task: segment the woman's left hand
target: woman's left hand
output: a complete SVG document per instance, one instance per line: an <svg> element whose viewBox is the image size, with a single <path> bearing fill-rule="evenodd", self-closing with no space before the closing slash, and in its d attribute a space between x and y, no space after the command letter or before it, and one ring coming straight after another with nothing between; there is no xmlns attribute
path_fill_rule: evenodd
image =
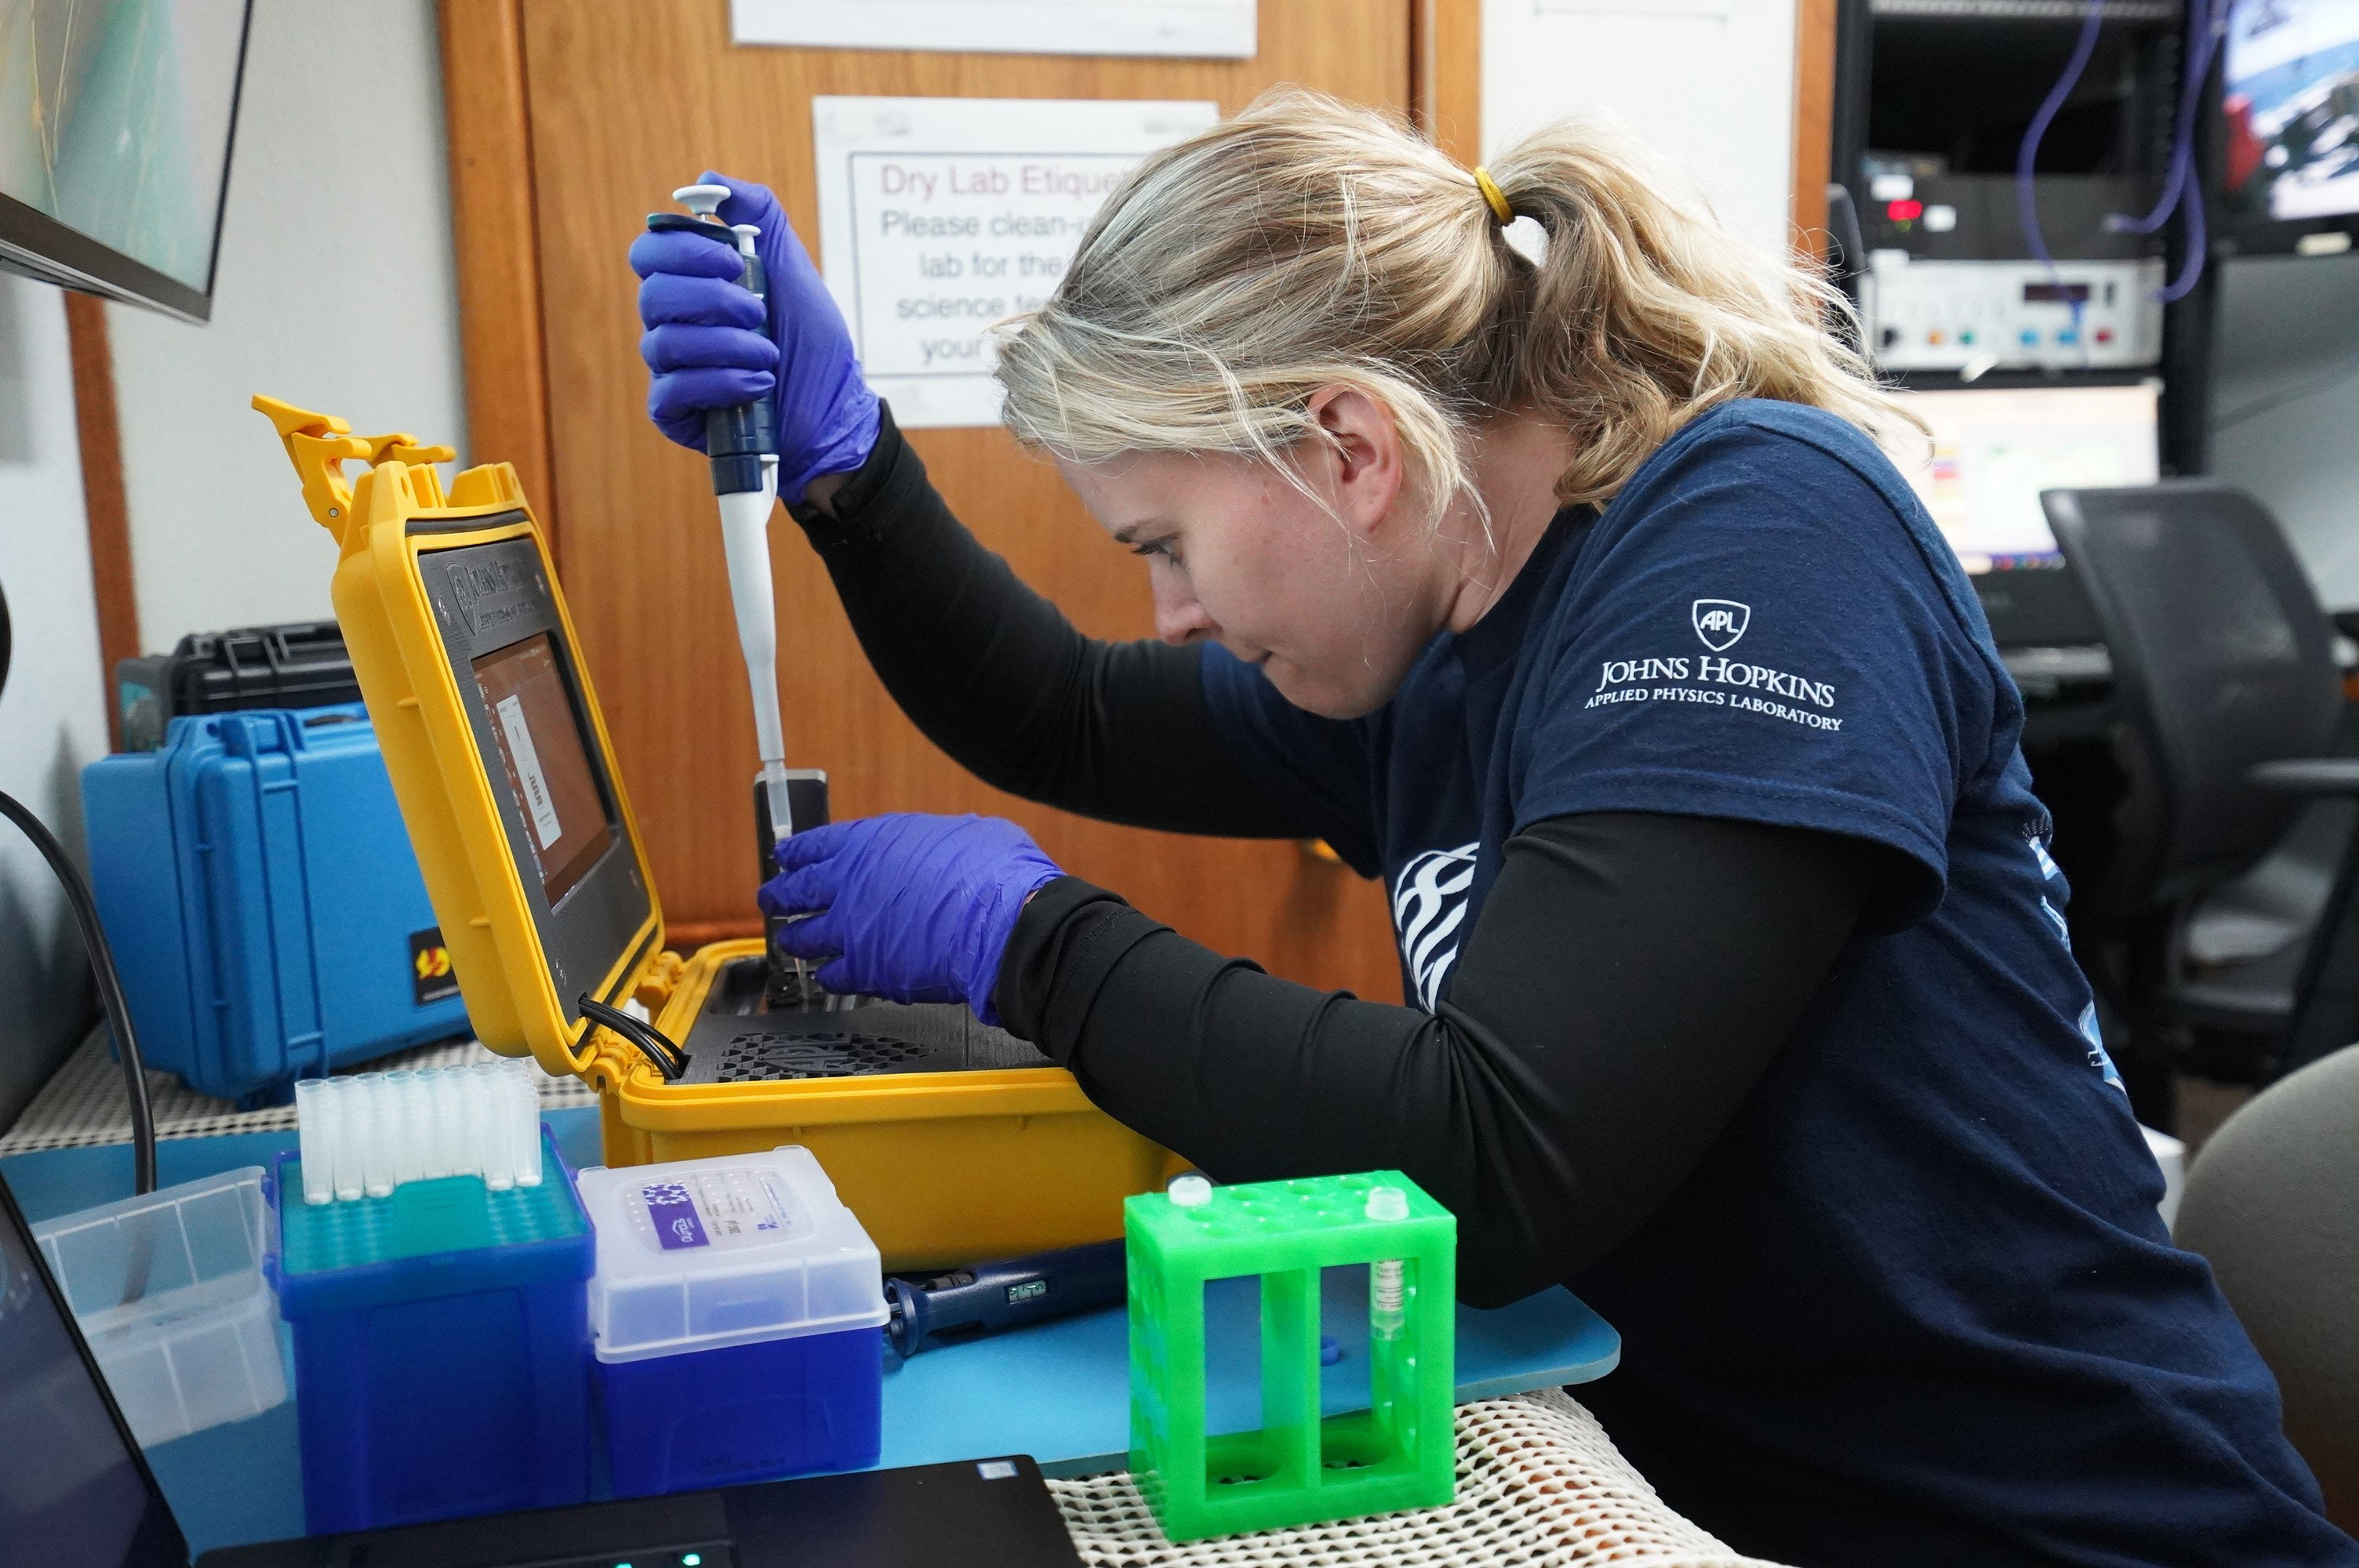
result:
<svg viewBox="0 0 2359 1568"><path fill-rule="evenodd" d="M1002 818L889 814L808 829L787 839L777 849L782 873L760 889L759 903L771 915L810 915L782 927L777 944L782 952L804 959L829 958L816 977L830 991L874 995L898 1001L965 1001L986 1025L999 1022L993 1000L1005 951L1025 902L1038 889L1063 874L1020 827Z"/></svg>

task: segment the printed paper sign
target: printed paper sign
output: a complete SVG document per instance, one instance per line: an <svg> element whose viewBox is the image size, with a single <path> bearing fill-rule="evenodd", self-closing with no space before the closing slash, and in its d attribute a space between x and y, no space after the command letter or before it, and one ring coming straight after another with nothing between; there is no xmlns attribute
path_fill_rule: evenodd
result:
<svg viewBox="0 0 2359 1568"><path fill-rule="evenodd" d="M1001 395L992 377L987 328L1045 302L1103 200L1146 155L1215 123L1213 103L822 97L814 100L822 271L848 322L869 384L891 403L897 424L911 428L995 424Z"/></svg>
<svg viewBox="0 0 2359 1568"><path fill-rule="evenodd" d="M1227 58L1251 58L1256 50L1256 0L732 0L732 40L737 44L951 51Z"/></svg>
<svg viewBox="0 0 2359 1568"><path fill-rule="evenodd" d="M496 704L495 710L506 739L540 850L548 850L562 837L560 820L525 718L521 697L510 694Z"/></svg>

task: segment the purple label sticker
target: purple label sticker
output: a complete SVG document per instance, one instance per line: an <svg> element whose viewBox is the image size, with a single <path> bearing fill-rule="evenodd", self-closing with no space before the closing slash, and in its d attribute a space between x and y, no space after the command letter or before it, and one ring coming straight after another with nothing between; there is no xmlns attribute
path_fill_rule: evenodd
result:
<svg viewBox="0 0 2359 1568"><path fill-rule="evenodd" d="M641 1192L660 1246L667 1250L704 1247L711 1244L685 1184L669 1182L648 1184Z"/></svg>

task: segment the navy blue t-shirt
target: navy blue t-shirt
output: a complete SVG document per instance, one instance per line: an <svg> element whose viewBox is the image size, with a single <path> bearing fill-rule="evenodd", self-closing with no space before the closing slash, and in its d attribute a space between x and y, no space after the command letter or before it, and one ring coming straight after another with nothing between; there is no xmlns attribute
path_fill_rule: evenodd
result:
<svg viewBox="0 0 2359 1568"><path fill-rule="evenodd" d="M2048 824L2017 746L2023 709L1967 579L1906 482L1862 432L1821 409L1747 399L1699 416L1655 453L1603 514L1563 514L1501 601L1467 633L1437 636L1386 708L1356 723L1322 720L1287 705L1258 672L1212 649L1203 676L1216 717L1252 768L1389 893L1410 1001L1433 1009L1515 833L1566 814L1631 811L1737 818L1852 835L1897 850L1892 877L1788 1042L1702 1162L1635 1236L1568 1283L1625 1336L1621 1368L1580 1394L1669 1501L1702 1520L1745 1519L1777 1538L1731 1543L1769 1554L1945 1521L1911 1561L2359 1563L2359 1550L2320 1518L2317 1487L2281 1435L2277 1388L2198 1258L2172 1248L2156 1210L2163 1184L2098 1038L2090 990L2069 950Z"/></svg>

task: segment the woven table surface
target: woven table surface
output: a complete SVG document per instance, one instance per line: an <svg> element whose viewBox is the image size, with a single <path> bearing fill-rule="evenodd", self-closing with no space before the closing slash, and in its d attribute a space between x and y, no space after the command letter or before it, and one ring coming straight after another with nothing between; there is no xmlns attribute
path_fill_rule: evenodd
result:
<svg viewBox="0 0 2359 1568"><path fill-rule="evenodd" d="M1047 1482L1083 1562L1092 1568L1254 1568L1280 1564L1292 1568L1550 1568L1561 1564L1623 1563L1661 1568L1775 1568L1734 1552L1669 1508L1618 1451L1595 1418L1561 1390L1462 1405L1456 1411L1456 1502L1445 1507L1179 1544L1168 1543L1127 1473Z"/></svg>
<svg viewBox="0 0 2359 1568"><path fill-rule="evenodd" d="M92 1032L0 1137L0 1156L55 1148L85 1147L130 1141L131 1126L122 1070L111 1053L103 1024ZM158 1140L294 1130L298 1122L293 1104L243 1112L231 1101L207 1097L189 1087L176 1075L150 1069L146 1076ZM339 1076L350 1072L456 1066L501 1059L474 1039L462 1036L418 1047L337 1070ZM596 1104L595 1094L578 1079L552 1077L542 1072L536 1080L542 1108Z"/></svg>

